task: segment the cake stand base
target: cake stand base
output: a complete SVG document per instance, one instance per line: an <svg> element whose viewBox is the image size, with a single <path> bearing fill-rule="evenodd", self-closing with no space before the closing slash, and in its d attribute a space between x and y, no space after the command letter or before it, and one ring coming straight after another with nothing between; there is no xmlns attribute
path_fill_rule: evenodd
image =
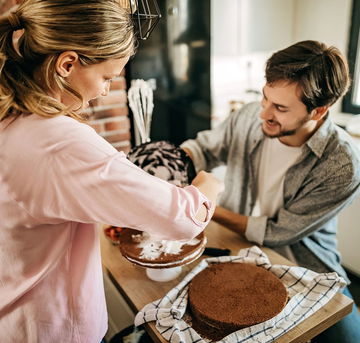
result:
<svg viewBox="0 0 360 343"><path fill-rule="evenodd" d="M183 267L179 266L177 267L160 269L148 268L146 268L146 274L151 280L161 282L165 282L170 281L178 277L181 273L182 268Z"/></svg>

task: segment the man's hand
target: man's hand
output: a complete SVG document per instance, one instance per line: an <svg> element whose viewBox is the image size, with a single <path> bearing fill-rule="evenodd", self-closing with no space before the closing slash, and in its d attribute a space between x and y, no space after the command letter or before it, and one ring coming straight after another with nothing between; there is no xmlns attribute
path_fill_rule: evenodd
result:
<svg viewBox="0 0 360 343"><path fill-rule="evenodd" d="M214 211L218 194L224 190L224 186L223 182L218 179L213 175L204 171L200 171L197 175L192 181L192 185L196 187L211 201L213 206L212 211ZM201 221L205 221L206 216L207 214L207 210L204 204L197 213L196 218Z"/></svg>

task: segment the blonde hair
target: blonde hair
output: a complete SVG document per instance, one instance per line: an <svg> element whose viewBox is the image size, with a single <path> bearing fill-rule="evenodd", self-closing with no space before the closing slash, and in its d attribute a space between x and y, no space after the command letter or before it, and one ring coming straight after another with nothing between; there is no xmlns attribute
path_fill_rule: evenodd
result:
<svg viewBox="0 0 360 343"><path fill-rule="evenodd" d="M91 65L111 59L123 58L134 54L135 46L135 40L132 21L129 12L121 7L118 0L25 0L15 11L6 16L0 18L0 120L12 115L15 116L20 113L30 114L34 113L46 117L51 117L59 115L67 115L79 120L83 120L85 116L70 109L49 95L54 88L68 93L82 104L82 97L55 71L55 64L58 57L63 51L75 51L79 56L80 62L84 65ZM14 46L13 35L15 31L20 29L24 30L18 41L18 47Z"/></svg>

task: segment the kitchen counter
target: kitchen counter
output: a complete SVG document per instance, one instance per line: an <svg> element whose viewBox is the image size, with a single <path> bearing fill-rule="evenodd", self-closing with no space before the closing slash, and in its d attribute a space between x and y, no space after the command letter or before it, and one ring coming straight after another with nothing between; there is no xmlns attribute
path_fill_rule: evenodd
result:
<svg viewBox="0 0 360 343"><path fill-rule="evenodd" d="M185 275L199 263L199 260L183 267L181 275L174 280L167 282L156 282L149 279L145 273L145 269L137 265L132 264L122 256L118 246L114 246L102 233L101 238L102 261L105 269L113 283L124 298L135 314L147 304L162 297L182 280ZM277 343L302 342L306 342L344 317L351 311L353 301L347 297L341 294L336 294L325 306L287 333L276 340ZM240 249L247 248L253 245L231 231L211 221L205 232L208 239L207 247L230 248L232 254L236 255ZM278 264L293 265L292 263L272 250L267 248L262 248L273 264ZM166 342L160 334L155 328L154 322L145 325L145 328L155 342Z"/></svg>

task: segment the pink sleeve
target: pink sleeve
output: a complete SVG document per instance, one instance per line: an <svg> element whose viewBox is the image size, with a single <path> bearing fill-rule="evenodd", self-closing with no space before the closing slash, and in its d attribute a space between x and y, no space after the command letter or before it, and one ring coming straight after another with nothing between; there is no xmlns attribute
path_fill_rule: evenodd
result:
<svg viewBox="0 0 360 343"><path fill-rule="evenodd" d="M31 199L25 200L25 206L32 216L42 221L57 223L63 221L70 221L88 223L98 222L117 226L128 227L155 234L165 239L189 239L197 235L204 229L211 217L211 203L195 186L180 188L148 174L127 160L125 154L117 151L94 132L87 130L80 130L75 137L57 144L45 155L47 168L39 168L38 175L31 177L33 181ZM200 222L194 217L203 203L207 208L208 214L205 222Z"/></svg>

